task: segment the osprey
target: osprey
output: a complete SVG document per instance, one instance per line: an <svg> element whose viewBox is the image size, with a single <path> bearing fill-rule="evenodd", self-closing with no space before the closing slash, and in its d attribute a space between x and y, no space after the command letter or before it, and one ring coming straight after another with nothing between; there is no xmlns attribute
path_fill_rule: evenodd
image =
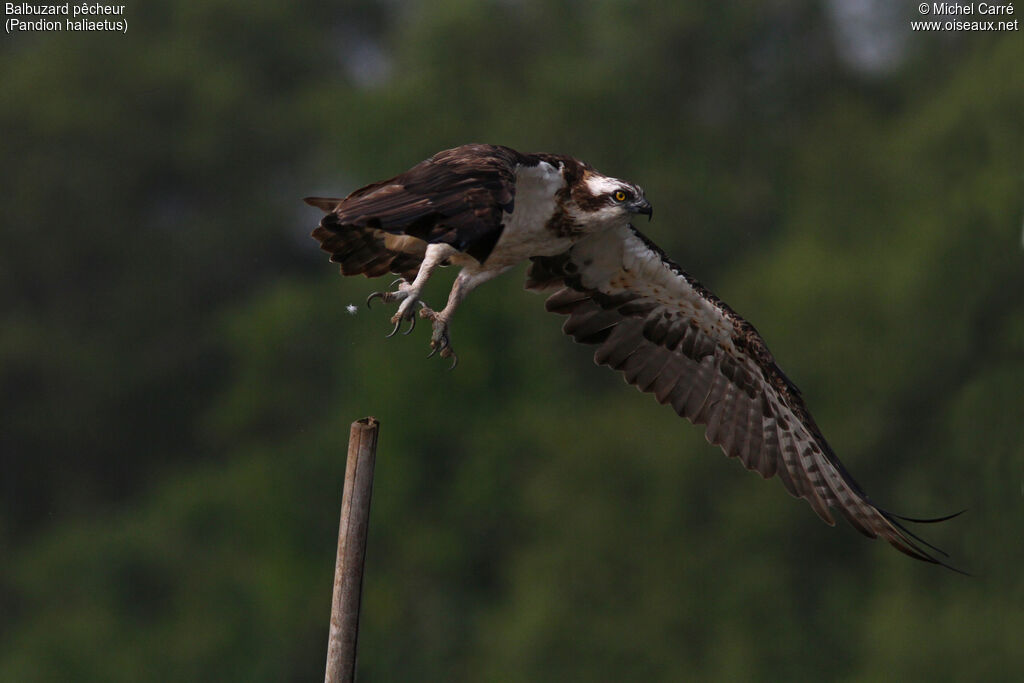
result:
<svg viewBox="0 0 1024 683"><path fill-rule="evenodd" d="M935 554L946 554L906 529L899 521L936 522L951 518L915 519L896 515L876 506L846 471L817 427L797 388L781 370L756 329L684 271L630 223L635 214L652 215L652 207L638 185L601 174L591 166L569 156L521 153L504 146L472 144L442 151L396 177L365 186L342 199L310 197L304 201L327 212L312 235L345 275L399 275L397 291L375 292L368 297L398 304L389 338L407 322L410 333L418 315L432 322L431 355L454 357L449 328L455 310L471 290L529 258L528 290L555 290L546 301L546 310L569 316L562 329L578 342L596 346L595 362L623 372L625 380L698 425L705 425L706 439L766 479L776 475L790 494L805 499L824 521L833 526L832 508L869 538L881 537L910 557L950 567ZM423 288L437 266L461 265L444 309L436 312L419 299Z"/></svg>

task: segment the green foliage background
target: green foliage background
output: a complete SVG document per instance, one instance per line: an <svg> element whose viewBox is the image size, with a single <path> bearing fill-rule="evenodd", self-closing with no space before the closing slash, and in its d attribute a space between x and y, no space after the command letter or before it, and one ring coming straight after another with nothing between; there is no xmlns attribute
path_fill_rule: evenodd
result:
<svg viewBox="0 0 1024 683"><path fill-rule="evenodd" d="M861 43L889 35L901 46L879 69L842 55L849 16L822 2L720 3L582 1L152 2L127 5L128 34L13 34L0 41L0 109L4 248L0 252L0 681L313 680L322 675L347 424L370 413L382 421L360 643L360 676L364 681L765 680L1018 680L1024 668L1024 544L1024 251L1022 247L1024 48L1020 32L927 35L909 30L916 8L866 2L887 32L860 32ZM845 463L880 504L912 516L971 510L958 520L924 530L972 579L912 561L842 525L830 530L777 485L744 472L703 441L700 432L590 362L588 350L568 343L538 297L522 291L522 270L487 285L467 302L452 331L460 368L426 360L426 331L384 342L385 311L344 311L382 283L339 278L307 235L319 218L299 197L343 192L406 168L438 150L471 140L571 154L644 185L658 212L646 231L684 266L760 328ZM441 300L451 273L443 273L426 300Z"/></svg>

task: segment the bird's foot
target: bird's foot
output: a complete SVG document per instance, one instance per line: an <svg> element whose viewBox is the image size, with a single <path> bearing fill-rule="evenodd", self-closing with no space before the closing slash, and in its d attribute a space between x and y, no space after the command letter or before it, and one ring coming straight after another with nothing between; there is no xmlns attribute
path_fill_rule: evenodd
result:
<svg viewBox="0 0 1024 683"><path fill-rule="evenodd" d="M371 293L365 302L369 309L373 300L378 298L385 303L399 302L398 312L390 319L394 326L393 330L385 337L390 338L399 332L404 321L410 325L403 335L409 335L415 327L416 322L415 307L417 303L426 305L419 301L418 294L408 282L400 279L392 283L392 285L398 283L398 291L380 291Z"/></svg>
<svg viewBox="0 0 1024 683"><path fill-rule="evenodd" d="M435 354L439 354L441 358L452 358L452 363L449 369L454 369L459 361L451 346L447 320L438 313L421 303L420 317L431 320L432 326L432 334L430 344L432 350L427 358L433 357Z"/></svg>

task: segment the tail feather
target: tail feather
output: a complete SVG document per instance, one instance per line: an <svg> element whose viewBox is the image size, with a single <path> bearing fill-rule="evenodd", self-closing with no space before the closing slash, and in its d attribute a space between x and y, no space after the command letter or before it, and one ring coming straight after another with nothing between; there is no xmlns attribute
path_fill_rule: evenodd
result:
<svg viewBox="0 0 1024 683"><path fill-rule="evenodd" d="M403 246L403 250L389 248L390 235L378 229L341 224L335 213L328 213L311 235L319 242L322 249L331 255L330 260L339 264L342 275L362 274L368 277L376 277L392 273L400 275L407 280L412 280L418 271L423 258L424 242L421 250L408 239L394 245ZM323 209L329 203L341 201L327 198L307 198L306 202Z"/></svg>
<svg viewBox="0 0 1024 683"><path fill-rule="evenodd" d="M332 212L343 200L339 198L313 197L307 197L302 200L308 204L327 212Z"/></svg>

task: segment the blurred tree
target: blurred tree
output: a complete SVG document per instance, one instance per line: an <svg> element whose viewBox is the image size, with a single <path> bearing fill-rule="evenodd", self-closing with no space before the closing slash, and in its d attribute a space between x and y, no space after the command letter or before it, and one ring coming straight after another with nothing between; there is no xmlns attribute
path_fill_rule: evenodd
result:
<svg viewBox="0 0 1024 683"><path fill-rule="evenodd" d="M131 30L123 37L95 34L14 35L5 47L0 124L8 134L0 155L11 174L4 189L6 247L0 277L4 324L0 333L2 441L5 475L0 482L0 516L10 533L20 534L47 516L66 514L124 498L171 462L215 458L193 431L196 417L223 383L224 354L210 320L250 291L307 262L287 226L299 220L294 201L302 183L295 175L313 135L307 100L328 79L345 88L335 60L324 58L331 37L319 30L313 16L343 16L344 8L309 2L303 4L211 2L198 7L165 2L128 8Z"/></svg>

